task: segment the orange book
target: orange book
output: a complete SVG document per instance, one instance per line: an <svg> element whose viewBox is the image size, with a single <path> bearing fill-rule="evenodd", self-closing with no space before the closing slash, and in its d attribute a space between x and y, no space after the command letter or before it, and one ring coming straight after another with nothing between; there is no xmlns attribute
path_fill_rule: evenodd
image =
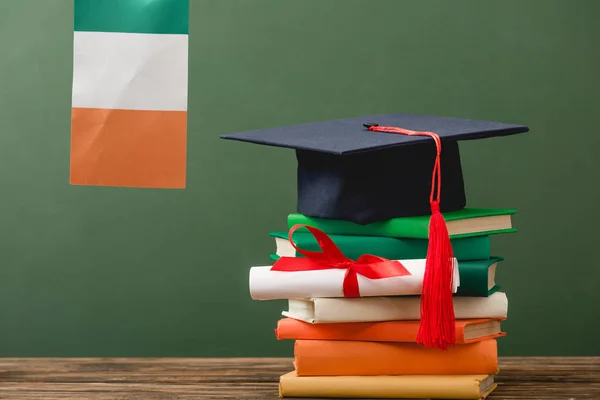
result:
<svg viewBox="0 0 600 400"><path fill-rule="evenodd" d="M417 333L419 329L420 321L398 321L343 323L331 323L313 324L291 318L284 318L279 320L275 331L277 339L282 340L288 339L295 340L332 340L355 341L400 342L416 342ZM487 339L497 338L506 335L501 331L500 324L503 319L465 319L456 321L456 344L472 343Z"/></svg>
<svg viewBox="0 0 600 400"><path fill-rule="evenodd" d="M296 372L292 371L281 376L279 382L279 393L281 398L316 398L323 399L327 398L346 399L352 398L367 399L463 399L481 400L487 398L497 387L493 375L420 375L346 376L297 376Z"/></svg>
<svg viewBox="0 0 600 400"><path fill-rule="evenodd" d="M457 345L446 350L427 348L414 343L367 342L353 341L305 340L296 340L294 351L295 359L294 364L298 376L333 376L356 375L443 375L496 374L498 370L497 345L496 340L490 339L474 343Z"/></svg>

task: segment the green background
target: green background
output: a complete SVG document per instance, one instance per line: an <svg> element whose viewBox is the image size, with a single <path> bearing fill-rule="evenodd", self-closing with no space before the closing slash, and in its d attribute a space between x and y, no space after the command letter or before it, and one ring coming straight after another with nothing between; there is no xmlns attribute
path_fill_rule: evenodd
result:
<svg viewBox="0 0 600 400"><path fill-rule="evenodd" d="M221 140L219 134L263 127L389 112L421 113L528 124L531 133L461 144L469 206L517 208L514 223L520 232L493 238L493 253L505 257L497 277L509 297L508 336L500 341L500 355L600 355L600 301L598 260L600 203L598 150L600 145L599 1L536 1L262 0L191 0L188 186L184 191L69 186L69 158L73 12L72 0L1 0L0 11L0 356L291 356L292 344L277 342L272 331L285 301L260 302L249 299L248 267L269 264L274 245L267 232L285 229L285 215L295 210L295 159L292 151Z"/></svg>

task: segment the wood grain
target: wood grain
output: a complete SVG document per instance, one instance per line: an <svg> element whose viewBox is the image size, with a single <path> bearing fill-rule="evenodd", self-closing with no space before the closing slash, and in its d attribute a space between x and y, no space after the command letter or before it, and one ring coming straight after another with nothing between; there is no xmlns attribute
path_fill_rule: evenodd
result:
<svg viewBox="0 0 600 400"><path fill-rule="evenodd" d="M106 359L100 358L78 359L6 359L0 359L0 399L23 400L39 399L50 400L80 399L101 400L127 400L232 399L253 400L278 398L277 380L280 375L293 369L292 360L287 358L219 359L164 358L158 359ZM556 358L502 358L500 362L501 371L497 378L498 388L489 399L546 399L563 400L600 399L600 357Z"/></svg>

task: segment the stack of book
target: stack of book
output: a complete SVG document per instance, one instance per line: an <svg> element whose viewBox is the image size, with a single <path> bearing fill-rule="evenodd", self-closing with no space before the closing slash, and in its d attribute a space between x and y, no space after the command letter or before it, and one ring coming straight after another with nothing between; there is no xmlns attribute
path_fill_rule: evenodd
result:
<svg viewBox="0 0 600 400"><path fill-rule="evenodd" d="M308 226L325 233L346 257L355 261L367 253L400 262L408 271L409 275L375 279L357 275L360 297L344 297L343 286L347 271L341 267L318 270L278 271L268 266L250 268L250 293L254 300L287 299L289 306L277 324L276 337L280 340L294 340L294 370L280 377L280 393L281 397L360 398L433 398L478 399L487 397L496 387L494 376L498 371L497 338L505 335L501 328L501 322L506 319L508 306L506 294L500 290L495 278L496 269L503 259L491 254L490 237L495 234L514 232L511 220L514 210L466 208L444 214L455 258L453 301L455 316L455 344L446 349L429 348L417 343L421 309L420 299L428 247L429 216L396 218L364 225L342 220L315 218L296 213L288 216L288 226L294 232L271 232L276 244L276 253L270 256L276 262L282 258L303 258L306 251L319 252L324 244L308 230L291 228Z"/></svg>
<svg viewBox="0 0 600 400"><path fill-rule="evenodd" d="M426 115L388 114L357 117L226 134L221 138L295 150L297 165L297 212L288 217L288 232L273 233L279 245L274 265L250 268L250 289L252 298L259 300L288 299L289 307L277 328L278 339L295 340L294 370L280 378L280 394L284 397L423 398L485 398L496 386L493 375L498 372L496 338L503 335L500 324L507 316L507 298L495 283L495 270L503 258L492 256L489 241L492 234L512 232L512 210L467 208L465 187L458 141L513 135L529 131L524 125Z"/></svg>

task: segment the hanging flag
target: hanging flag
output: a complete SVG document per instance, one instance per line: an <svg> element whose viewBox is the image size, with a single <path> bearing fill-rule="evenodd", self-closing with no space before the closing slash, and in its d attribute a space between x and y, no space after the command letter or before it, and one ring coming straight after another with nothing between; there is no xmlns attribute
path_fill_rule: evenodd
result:
<svg viewBox="0 0 600 400"><path fill-rule="evenodd" d="M70 167L70 183L78 185L120 186L156 188L185 188L186 182L187 97L188 87L188 36L189 0L74 0L74 57Z"/></svg>

